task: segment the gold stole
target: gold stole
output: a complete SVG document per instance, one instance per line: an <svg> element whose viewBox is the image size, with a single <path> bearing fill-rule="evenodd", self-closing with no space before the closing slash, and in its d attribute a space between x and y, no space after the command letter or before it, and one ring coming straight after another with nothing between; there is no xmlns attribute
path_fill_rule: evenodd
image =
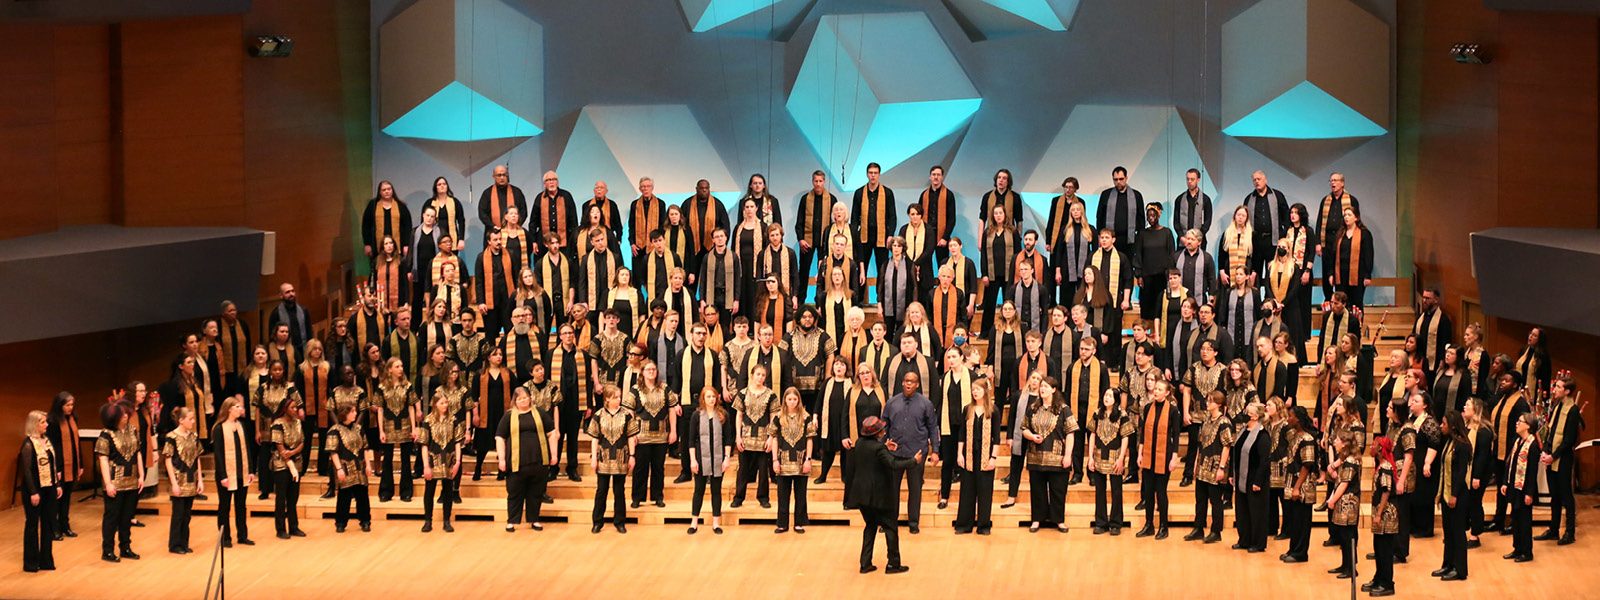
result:
<svg viewBox="0 0 1600 600"><path fill-rule="evenodd" d="M359 310L352 315L353 325L352 329L356 338L363 347L368 341L374 339L381 342L385 336L385 319L383 311L375 311L370 316L364 311ZM375 325L369 325L369 317ZM369 330L376 326L377 332Z"/></svg>
<svg viewBox="0 0 1600 600"><path fill-rule="evenodd" d="M853 365L853 367L859 367L859 363L867 363L874 374L882 373L890 361L893 355L893 351L887 342L877 346L869 342L862 350L862 356L857 365Z"/></svg>
<svg viewBox="0 0 1600 600"><path fill-rule="evenodd" d="M953 285L946 289L934 290L932 300L932 327L936 329L940 340L944 347L950 347L953 343L954 330L958 325L959 308L961 301L956 292L960 290ZM932 349L925 349L925 354Z"/></svg>
<svg viewBox="0 0 1600 600"><path fill-rule="evenodd" d="M280 348L275 344L269 344L267 348L269 355L269 360L277 360L283 363L287 369L288 367L299 363L296 350L292 344Z"/></svg>
<svg viewBox="0 0 1600 600"><path fill-rule="evenodd" d="M1070 224L1070 207L1076 196L1070 196L1063 194L1052 199L1051 214L1047 222L1048 229L1046 233L1046 243L1053 250L1055 246L1062 242Z"/></svg>
<svg viewBox="0 0 1600 600"><path fill-rule="evenodd" d="M313 365L307 362L301 364L300 370L307 389L303 390L306 416L324 428L329 426L329 415L322 409L329 393L329 374L330 366L328 362L323 361Z"/></svg>
<svg viewBox="0 0 1600 600"><path fill-rule="evenodd" d="M760 252L760 263L758 267L756 277L767 277L776 276L782 287L792 294L797 292L789 267L787 246L781 246L775 250L768 246Z"/></svg>
<svg viewBox="0 0 1600 600"><path fill-rule="evenodd" d="M948 372L944 375L942 384L945 391L944 406L940 407L941 414L940 423L940 435L945 436L951 435L950 402L954 400L959 403L959 411L964 411L971 402L971 391L972 387L970 372L962 368L959 372L953 371ZM960 391L959 397L952 399L948 392L958 386Z"/></svg>
<svg viewBox="0 0 1600 600"><path fill-rule="evenodd" d="M1492 418L1496 425L1494 429L1497 436L1507 436L1515 438L1510 420L1513 409L1523 396L1523 390L1518 390L1497 405L1492 414ZM1497 445L1497 458L1502 462L1507 459L1508 449L1503 445Z"/></svg>
<svg viewBox="0 0 1600 600"><path fill-rule="evenodd" d="M1522 374L1525 385L1534 387L1536 394L1543 390L1538 389L1538 383L1543 383L1538 378L1537 372L1540 367L1540 363L1538 355L1532 351L1532 348L1525 348L1523 352L1519 355L1515 363L1516 370Z"/></svg>
<svg viewBox="0 0 1600 600"><path fill-rule="evenodd" d="M689 219L690 229L694 236L699 253L711 250L714 244L711 238L711 234L716 226L716 211L712 203L717 201L713 195L706 199L703 208L695 210L694 218ZM697 196L689 199L688 204L692 209L699 200Z"/></svg>
<svg viewBox="0 0 1600 600"><path fill-rule="evenodd" d="M764 294L758 303L758 323L771 326L776 337L782 337L785 327L788 304L783 297L769 297Z"/></svg>
<svg viewBox="0 0 1600 600"><path fill-rule="evenodd" d="M510 414L511 422L509 439L510 451L510 464L512 473L520 470L520 419L516 418L522 413L513 408ZM531 414L534 425L540 457L541 464L550 464L549 450L545 438L546 427L542 420L542 416L540 410L534 409L525 414Z"/></svg>
<svg viewBox="0 0 1600 600"><path fill-rule="evenodd" d="M1440 309L1436 308L1432 319L1427 319L1427 313L1419 314L1413 329L1413 334L1418 335L1418 350L1428 357L1424 364L1431 371L1436 368L1442 357L1435 349L1435 343L1438 338L1438 327L1443 315ZM1425 330L1423 324L1426 319L1427 325Z"/></svg>
<svg viewBox="0 0 1600 600"><path fill-rule="evenodd" d="M543 219L544 217L543 228L546 235L554 233L558 239L558 244L565 247L568 241L567 222L568 215L566 214L565 205L558 193L541 192L541 198L544 210Z"/></svg>
<svg viewBox="0 0 1600 600"><path fill-rule="evenodd" d="M925 256L928 249L927 244L926 226L919 227L908 224L906 228L905 240L905 255L913 268Z"/></svg>
<svg viewBox="0 0 1600 600"><path fill-rule="evenodd" d="M506 197L502 199L500 195L500 186L496 185L491 185L491 196L490 200L491 208L491 221L495 227L504 227L504 221L503 216L506 210L515 200L515 196L509 184L506 186ZM525 218L528 215L521 215Z"/></svg>
<svg viewBox="0 0 1600 600"><path fill-rule="evenodd" d="M503 337L501 343L505 362L503 367L514 374L518 368L517 349L519 337L514 331L508 331ZM536 359L540 353L537 342L538 337L531 333L525 337L530 341L530 353Z"/></svg>
<svg viewBox="0 0 1600 600"><path fill-rule="evenodd" d="M1296 264L1292 261L1274 260L1268 263L1269 287L1273 299L1284 302L1293 277Z"/></svg>
<svg viewBox="0 0 1600 600"><path fill-rule="evenodd" d="M1142 432L1142 441L1139 445L1140 459L1146 463L1154 474L1167 474L1169 467L1166 457L1171 406L1171 402L1159 402L1151 405L1145 412L1146 421Z"/></svg>
<svg viewBox="0 0 1600 600"><path fill-rule="evenodd" d="M825 192L820 196L813 192L808 191L799 208L800 215L797 221L796 234L798 240L813 241L820 232L813 230L812 222L818 218L820 210L822 215L831 215L834 202L828 202L831 194ZM830 240L821 240L822 243L830 243ZM824 202L828 206L818 206Z"/></svg>
<svg viewBox="0 0 1600 600"><path fill-rule="evenodd" d="M27 438L33 446L35 456L34 467L40 487L47 487L54 486L56 482L51 467L50 455L54 453L53 447L50 441L42 436L29 435Z"/></svg>
<svg viewBox="0 0 1600 600"><path fill-rule="evenodd" d="M1547 451L1552 453L1551 469L1560 469L1562 459L1553 455L1555 451L1564 442L1566 434L1565 429L1566 423L1575 408L1573 399L1569 396L1568 400L1556 406L1556 416L1548 425L1550 433Z"/></svg>
<svg viewBox="0 0 1600 600"><path fill-rule="evenodd" d="M575 377L577 384L579 399L587 403L589 389L588 362L582 352L576 349L569 351L559 346L552 351L551 361L550 378L559 389L564 377L564 362L568 355L576 355L575 365Z"/></svg>
<svg viewBox="0 0 1600 600"><path fill-rule="evenodd" d="M949 187L941 186L937 198L930 198L928 188L922 192L920 200L923 215L927 218L926 222L932 225L935 232L942 237L949 231L946 227L947 221L952 217L946 209L954 206L946 203L949 197ZM933 209L933 202L937 202L938 210Z"/></svg>
<svg viewBox="0 0 1600 600"><path fill-rule="evenodd" d="M511 253L503 249L499 253L498 270L492 261L495 255L491 252L480 257L480 275L483 281L483 295L478 300L490 309L496 308L497 295L495 290L496 270L500 271L499 275L509 291L515 288L515 279L512 270Z"/></svg>
<svg viewBox="0 0 1600 600"><path fill-rule="evenodd" d="M65 415L59 426L63 446L60 458L62 465L63 479L69 481L75 481L79 458L79 432L76 420L72 415Z"/></svg>
<svg viewBox="0 0 1600 600"><path fill-rule="evenodd" d="M457 221L459 215L455 208L454 197L447 197L443 199L433 198L431 201L436 211L437 221L442 224L446 233L452 238L453 242L459 242L457 231Z"/></svg>
<svg viewBox="0 0 1600 600"><path fill-rule="evenodd" d="M838 355L846 359L849 373L855 373L860 362L864 351L868 343L868 336L863 329L853 331L847 331L842 335L838 348Z"/></svg>
<svg viewBox="0 0 1600 600"><path fill-rule="evenodd" d="M1089 264L1100 270L1099 276L1105 282L1111 297L1109 302L1114 305L1121 292L1122 279L1121 275L1122 271L1121 254L1114 249L1109 250L1096 248L1091 255ZM1106 268L1100 268L1101 256L1105 256Z"/></svg>
<svg viewBox="0 0 1600 600"><path fill-rule="evenodd" d="M241 373L247 365L249 352L248 341L241 323L237 320L230 324L223 320L219 319L219 338L222 350L221 365L224 373Z"/></svg>
<svg viewBox="0 0 1600 600"><path fill-rule="evenodd" d="M402 337L398 332L403 331L398 329L390 333L388 342L389 356L394 357L400 357L405 366L408 378L418 371L423 360L421 352L421 346L414 334Z"/></svg>
<svg viewBox="0 0 1600 600"><path fill-rule="evenodd" d="M487 418L488 392L494 369L488 367L479 378L479 394L474 413L474 426L481 429L487 427ZM504 368L500 368L499 383L501 390L502 403L512 399L512 373Z"/></svg>
<svg viewBox="0 0 1600 600"><path fill-rule="evenodd" d="M1436 499L1447 503L1456 499L1456 495L1453 486L1453 478L1450 471L1456 446L1456 441L1447 438L1442 456L1439 491Z"/></svg>
<svg viewBox="0 0 1600 600"><path fill-rule="evenodd" d="M919 374L919 381L926 382L930 380L929 375L929 362L926 356L919 354L915 354L910 360L914 362L914 366ZM891 378L895 377L901 366L906 359L904 355L896 353L890 360L886 374ZM927 395L927 391L923 391L923 395ZM898 379L894 384L899 385ZM887 397L883 400L887 403Z"/></svg>
<svg viewBox="0 0 1600 600"><path fill-rule="evenodd" d="M554 253L547 253L540 263L539 275L541 284L545 289L546 293L553 296L560 295L566 303L573 300L564 296L570 284L571 276L571 262L561 258L554 258L563 254L555 251Z"/></svg>
<svg viewBox="0 0 1600 600"><path fill-rule="evenodd" d="M680 375L680 384L679 395L681 403L688 403L697 404L700 390L692 390L693 380L693 356L695 352L691 346L685 350L684 356L679 365ZM706 386L716 387L714 376L716 364L715 356L708 346L705 350L700 351L699 366L702 372L702 383Z"/></svg>
<svg viewBox="0 0 1600 600"><path fill-rule="evenodd" d="M1343 334L1348 332L1348 321L1350 314L1347 310L1336 314L1332 313L1326 314L1323 328L1321 332L1322 340L1320 351L1324 351L1330 344L1336 346Z"/></svg>
<svg viewBox="0 0 1600 600"><path fill-rule="evenodd" d="M586 256L585 271L587 300L592 310L600 310L607 307L601 307L599 303L607 296L603 293L614 285L617 265L612 261L608 260L608 266L598 279L596 273L601 253L592 252ZM605 257L610 258L609 251Z"/></svg>
<svg viewBox="0 0 1600 600"><path fill-rule="evenodd" d="M1348 270L1346 278L1338 278L1336 273L1336 283L1342 283L1346 285L1358 285L1361 280L1360 268L1363 239L1362 229L1358 226L1351 229L1349 233L1350 250L1346 267ZM1353 299L1357 302L1361 299Z"/></svg>
<svg viewBox="0 0 1600 600"><path fill-rule="evenodd" d="M179 386L184 397L183 404L193 412L197 421L197 430L208 429L208 416L205 409L209 404L197 379L184 380L180 377ZM145 409L139 407L141 411Z"/></svg>
<svg viewBox="0 0 1600 600"><path fill-rule="evenodd" d="M586 320L581 323L574 324L577 351L588 352L592 344L593 335L592 328L589 322Z"/></svg>
<svg viewBox="0 0 1600 600"><path fill-rule="evenodd" d="M673 269L679 267L675 258L671 253L665 253L658 255L652 252L647 256L644 283L644 288L650 290L664 289L668 287L667 280Z"/></svg>
<svg viewBox="0 0 1600 600"><path fill-rule="evenodd" d="M1080 406L1087 406L1088 410L1083 412L1094 411L1099 405L1099 396L1102 392L1102 386L1107 384L1101 378L1104 369L1098 358L1091 357L1088 364L1081 360L1074 360L1069 370L1067 380L1062 384L1071 386L1066 392L1070 402L1067 408L1070 411L1078 411ZM1080 398L1080 390L1084 389L1080 384L1087 375L1089 399Z"/></svg>
<svg viewBox="0 0 1600 600"><path fill-rule="evenodd" d="M383 211L384 219L380 223L375 214L375 227L385 227L386 230L375 231L374 242L379 245L373 250L381 252L381 243L384 237L390 237L394 239L397 247L403 246L405 234L400 231L400 204L398 200L392 200L389 207L384 207L381 200L376 206L376 211Z"/></svg>
<svg viewBox="0 0 1600 600"><path fill-rule="evenodd" d="M707 301L720 302L721 306L725 308L733 302L736 289L734 271L736 257L730 252L717 253L712 251L705 258L700 284L701 288L701 294ZM720 297L717 291L719 287L723 290ZM755 274L746 274L753 278Z"/></svg>
<svg viewBox="0 0 1600 600"><path fill-rule="evenodd" d="M1258 385L1258 391L1271 398L1278 386L1278 377L1276 368L1280 363L1275 356L1271 359L1266 361L1258 361L1253 374L1256 381L1265 385Z"/></svg>
<svg viewBox="0 0 1600 600"><path fill-rule="evenodd" d="M1224 249L1228 256L1229 260L1225 268L1230 270L1235 267L1248 269L1248 262L1253 252L1253 229L1248 226L1242 230L1230 224L1225 233Z"/></svg>
<svg viewBox="0 0 1600 600"><path fill-rule="evenodd" d="M715 327L709 327L710 331L708 333L705 347L712 352L716 354L721 354L725 345L723 328L720 325Z"/></svg>
<svg viewBox="0 0 1600 600"><path fill-rule="evenodd" d="M861 224L858 238L862 244L874 247L887 247L885 242L887 223L887 205L885 201L885 186L880 183L876 192L869 190L864 186L861 190L863 200L857 208L857 222ZM874 212L869 219L867 213L869 208ZM868 234L875 231L874 235Z"/></svg>
<svg viewBox="0 0 1600 600"><path fill-rule="evenodd" d="M1013 265L1017 253L1012 247L1012 238L1010 234L1015 232L1006 224L988 226L991 232L987 237L989 250L988 264L984 265L985 273L991 278L991 284L998 285L1007 271L1006 266Z"/></svg>
<svg viewBox="0 0 1600 600"><path fill-rule="evenodd" d="M631 233L632 243L642 248L647 247L649 243L649 234L656 229L661 228L661 212L657 205L658 200L653 197L641 197L635 201L632 210L632 217L635 224Z"/></svg>
<svg viewBox="0 0 1600 600"><path fill-rule="evenodd" d="M861 389L858 385L853 385L847 395L847 406L849 418L848 427L848 438L853 440L859 437L859 433L860 419L858 413L857 404L862 395L868 393L866 390ZM875 393L881 397L881 392L876 389L871 392Z"/></svg>
<svg viewBox="0 0 1600 600"><path fill-rule="evenodd" d="M688 255L688 240L689 236L686 229L680 225L676 226L669 225L664 227L664 238L668 252L672 254L680 265L686 262Z"/></svg>
<svg viewBox="0 0 1600 600"><path fill-rule="evenodd" d="M376 262L373 277L376 289L383 301L385 308L392 310L400 306L400 268L401 262L396 255L383 258L379 258Z"/></svg>
<svg viewBox="0 0 1600 600"><path fill-rule="evenodd" d="M1328 244L1335 240L1330 239L1327 234L1337 229L1342 229L1343 225L1342 220L1339 224L1337 228L1329 227L1326 225L1332 215L1337 214L1342 215L1343 209L1350 206L1350 195L1346 192L1341 194L1338 200L1339 204L1337 212L1333 210L1334 199L1331 194L1325 196L1321 204L1319 219L1318 223L1323 226L1324 245Z"/></svg>

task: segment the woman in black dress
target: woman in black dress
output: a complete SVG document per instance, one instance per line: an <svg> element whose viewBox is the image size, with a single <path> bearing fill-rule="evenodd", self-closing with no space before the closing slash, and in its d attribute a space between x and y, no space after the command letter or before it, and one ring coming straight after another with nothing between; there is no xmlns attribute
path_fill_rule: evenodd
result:
<svg viewBox="0 0 1600 600"><path fill-rule="evenodd" d="M64 391L57 394L53 400L48 415L47 437L56 451L60 464L61 477L58 484L65 492L71 492L85 471L81 461L79 429L75 413L75 396ZM55 503L55 512L50 515L53 521L54 540L59 541L66 537L77 537L70 524L70 509L72 502Z"/></svg>

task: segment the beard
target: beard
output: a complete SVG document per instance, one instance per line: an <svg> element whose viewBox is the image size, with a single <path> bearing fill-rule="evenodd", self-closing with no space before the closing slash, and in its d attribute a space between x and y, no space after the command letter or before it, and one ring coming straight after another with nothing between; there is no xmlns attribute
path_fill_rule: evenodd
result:
<svg viewBox="0 0 1600 600"><path fill-rule="evenodd" d="M513 328L517 335L525 335L529 333L530 327L527 323L519 323Z"/></svg>

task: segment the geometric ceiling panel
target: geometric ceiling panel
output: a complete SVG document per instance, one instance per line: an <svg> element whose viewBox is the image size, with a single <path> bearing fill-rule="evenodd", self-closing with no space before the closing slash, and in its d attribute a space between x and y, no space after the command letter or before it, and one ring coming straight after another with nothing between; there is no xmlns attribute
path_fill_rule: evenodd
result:
<svg viewBox="0 0 1600 600"><path fill-rule="evenodd" d="M1093 205L1100 191L1111 186L1111 170L1120 164L1129 170L1129 186L1141 189L1148 201L1165 200L1186 189L1185 172L1190 168L1201 169L1201 189L1216 198L1214 184L1179 113L1171 106L1137 106L1077 105L1072 111L1030 175L1021 179L1020 190L1059 193L1062 179L1075 172L1080 181L1079 195Z"/></svg>
<svg viewBox="0 0 1600 600"><path fill-rule="evenodd" d="M690 31L694 33L705 33L715 30L717 34L782 40L786 41L818 0L677 0Z"/></svg>
<svg viewBox="0 0 1600 600"><path fill-rule="evenodd" d="M597 180L606 180L613 198L638 197L638 179L648 176L654 180L656 194L665 197L693 192L698 179L707 179L713 190L743 190L732 176L724 161L686 105L587 106L582 109L556 168L577 189L587 190Z"/></svg>
<svg viewBox="0 0 1600 600"><path fill-rule="evenodd" d="M380 128L387 134L399 138L448 142L473 142L524 139L542 134L544 95L542 27L520 11L501 0L419 0L380 26L379 93Z"/></svg>
<svg viewBox="0 0 1600 600"><path fill-rule="evenodd" d="M943 0L944 4L973 42L1038 32L1064 32L1070 29L1079 7L1080 0Z"/></svg>
<svg viewBox="0 0 1600 600"><path fill-rule="evenodd" d="M1389 62L1389 27L1382 20L1347 0L1263 0L1228 21L1222 26L1221 123L1225 134L1236 137L1318 140L1382 136L1390 125Z"/></svg>
<svg viewBox="0 0 1600 600"><path fill-rule="evenodd" d="M843 189L852 190L866 183L865 167L868 162L879 162L884 173L936 142L962 129L981 105L981 97L926 15L920 12L859 15L829 15L821 17L785 106L825 169Z"/></svg>

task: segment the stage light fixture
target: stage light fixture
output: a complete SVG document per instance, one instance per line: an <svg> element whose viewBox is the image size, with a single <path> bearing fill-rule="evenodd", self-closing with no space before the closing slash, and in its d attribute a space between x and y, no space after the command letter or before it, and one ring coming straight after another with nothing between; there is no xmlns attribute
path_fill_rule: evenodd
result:
<svg viewBox="0 0 1600 600"><path fill-rule="evenodd" d="M1451 46L1450 51L1451 56L1456 62L1464 64L1486 64L1490 62L1490 58L1486 50L1481 45L1474 43L1458 43Z"/></svg>
<svg viewBox="0 0 1600 600"><path fill-rule="evenodd" d="M294 44L292 38L282 35L261 35L249 39L248 51L251 56L261 58L275 58L288 57L292 51Z"/></svg>

